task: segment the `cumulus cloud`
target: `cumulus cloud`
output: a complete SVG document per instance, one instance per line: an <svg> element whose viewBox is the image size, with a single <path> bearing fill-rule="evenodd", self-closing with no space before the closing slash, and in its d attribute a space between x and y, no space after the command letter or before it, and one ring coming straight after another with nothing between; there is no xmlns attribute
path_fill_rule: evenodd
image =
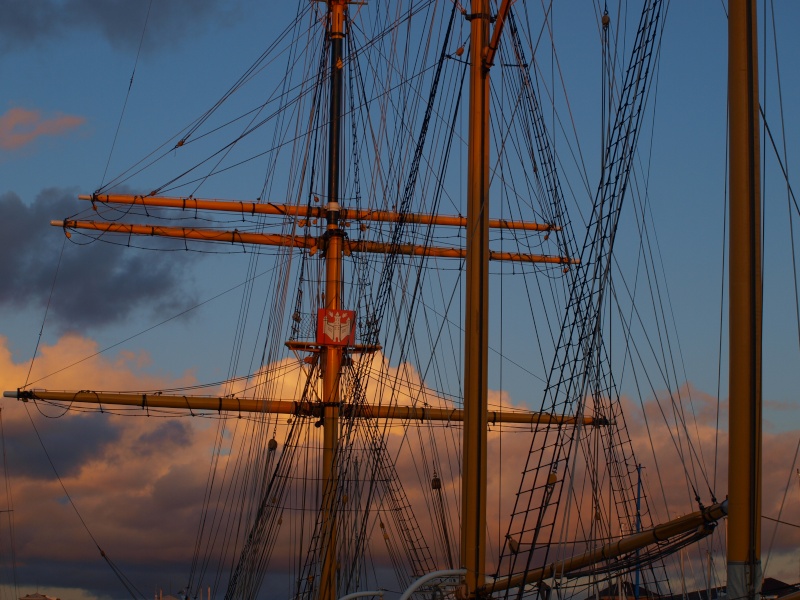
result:
<svg viewBox="0 0 800 600"><path fill-rule="evenodd" d="M200 511L215 432L211 424L192 418L164 420L140 411L142 418L121 418L93 412L66 411L60 407L6 400L2 412L7 458L7 473L13 494L17 572L20 583L83 588L92 581L91 595L118 597L126 594L75 513L48 460L39 437L96 542L130 579L151 593L154 585L166 586L184 576L187 557ZM192 384L195 380L190 373L171 381L146 373L147 356L121 353L113 357L96 356L48 379L53 387L71 389L138 389ZM69 357L92 355L97 351L96 342L70 334L51 346L44 346L33 368L33 378L59 369ZM14 363L4 338L0 340L0 379L3 389L13 389L26 379L28 365Z"/></svg>
<svg viewBox="0 0 800 600"><path fill-rule="evenodd" d="M49 225L51 219L65 217L75 212L77 191L52 188L41 192L31 204L26 204L13 192L0 194L0 249L4 256L14 258L0 262L0 280L7 282L0 290L0 304L10 308L44 306L48 298L60 256L61 264L58 271L57 292L50 306L50 314L57 329L63 331L100 327L123 320L139 309L162 314L173 315L194 304L186 271L189 257L181 253L172 253L166 260L154 253L97 242L79 248L69 242L61 256L64 233Z"/></svg>
<svg viewBox="0 0 800 600"><path fill-rule="evenodd" d="M48 118L43 117L40 111L16 107L9 109L6 113L0 116L0 149L7 150L16 150L33 142L41 136L55 136L64 134L82 125L85 121L84 117L69 115L55 114Z"/></svg>
<svg viewBox="0 0 800 600"><path fill-rule="evenodd" d="M648 400L641 407L625 400L626 414L637 458L644 466L644 479L654 522L660 522L696 510L695 490L705 505L710 504L712 492L719 502L725 498L728 488L728 465L727 400L720 403L717 417L717 398L686 385L673 395L683 397L682 419L687 423L686 428L676 426L672 404L667 394ZM800 541L800 530L795 526L775 523L769 519L779 518L787 523L800 524L800 503L798 499L796 474L791 469L800 434L796 431L774 432L769 422L765 421L763 434L762 505L762 564L767 566L766 575L790 582L796 581L796 549ZM724 559L721 553L725 546L724 527L719 527L714 535L713 547L720 576L724 580ZM695 585L703 586L702 575L707 569L706 544L693 553L697 561ZM669 415L669 424L664 424L664 414Z"/></svg>
<svg viewBox="0 0 800 600"><path fill-rule="evenodd" d="M280 453L289 449L283 442L291 426L284 417L263 422L232 418L224 426L216 418L197 418L117 417L97 413L83 414L10 401L3 413L14 498L18 556L29 576L45 586L49 583L77 587L93 581L92 595L121 596L118 584L67 503L61 487L41 460L41 449L33 438L27 412L32 414L71 494L102 548L145 593L172 583L173 593L185 584L204 504L210 500L212 507L205 536L216 537L211 522L241 505L244 487L234 503L226 494L206 496L212 449L221 445L215 490L249 474L266 472L252 458L275 431ZM458 424L396 421L381 431L408 499L440 568L448 565L446 555L434 532L442 530L441 517L433 509L438 498L430 483L434 473L440 478L453 554L458 559L459 469L461 432ZM645 464L646 488L658 522L666 518L660 496L663 488L673 517L696 509L683 484L686 474L677 457L680 447L657 417L661 412L654 399L645 403L643 409L626 400L627 417L638 459ZM494 425L489 433L489 562L493 565L504 537L531 442L530 427L504 426ZM54 377L50 387L70 389L163 389L193 384L192 374L170 381L146 374L147 356L121 353L116 356L94 358ZM283 504L282 525L277 534L277 548L307 547L297 541L298 530L288 523L305 501L314 506L320 491L312 476L317 473L322 431L306 420L303 436L294 440L312 480L291 480L286 496L273 500ZM429 405L446 408L453 404L433 394L410 365L378 367L382 357L377 355L366 393L370 402L425 400ZM765 435L764 514L777 517L797 441L797 432ZM289 359L264 367L258 383L277 399L296 397L303 379L295 361ZM43 349L31 377L55 371L68 356L92 354L97 345L82 336L70 335ZM716 400L693 389L696 419L689 430L700 440L708 471L716 436ZM794 548L800 542L793 528L785 527L779 531L767 574L791 581ZM0 342L0 383L11 389L25 378L27 365L15 364L4 342ZM286 584L293 565L288 552L275 552L270 565L269 588L274 591ZM370 556L378 568L389 564L389 552L375 520ZM591 520L588 491L580 501L572 501L571 529L579 518ZM400 544L387 497L381 514L390 543ZM788 501L781 514L782 521L798 522L800 512ZM489 395L494 408L514 408L508 397L494 392ZM725 494L725 463L721 460L715 493ZM723 431L717 440L720 457L726 453L727 438ZM401 373L406 383L393 387L385 383ZM12 468L14 461L32 465L31 469ZM305 523L305 537L310 538L314 523ZM369 465L366 453L357 455L362 465ZM258 495L258 484L247 493ZM721 422L727 421L723 404ZM772 533L765 525L765 540Z"/></svg>
<svg viewBox="0 0 800 600"><path fill-rule="evenodd" d="M0 25L0 48L4 51L35 46L60 37L70 32L81 31L103 35L115 47L134 47L138 44L148 8L148 2L134 2L127 0L48 0L0 0L0 11L3 15ZM209 24L217 25L232 21L239 13L241 0L234 2L219 2L215 0L171 0L167 2L153 2L148 24L148 40L144 50L165 44L173 44L191 34L194 38Z"/></svg>
<svg viewBox="0 0 800 600"><path fill-rule="evenodd" d="M227 489L241 472L255 482L252 439L264 441L275 431L281 453L290 426L285 417L270 420L268 426L243 419L230 419L222 438L217 419L183 418L159 419L154 411L148 419L140 409L132 410L140 418L108 416L114 408L105 406L106 414L69 412L55 406L7 401L3 414L10 462L24 466L9 468L14 496L18 562L24 564L22 580L47 585L81 587L92 581L91 595L121 597L120 588L69 505L32 432L28 412L32 416L72 498L104 551L140 589L147 592L172 580L174 592L185 584L204 503L213 447L223 444L216 470L215 490ZM461 427L431 423L397 422L385 431L388 456L397 456L396 471L426 537L441 525L438 517L423 507L432 507L431 478L434 470L441 479L454 555L458 561L457 519L460 484L457 453ZM48 379L48 387L59 389L165 389L194 383L190 374L177 381L161 380L145 372L146 356L121 353L112 358L96 357ZM524 432L498 447L496 428L491 435L491 462L504 465L490 472L492 522L499 512L507 513L514 496L510 491L523 464L530 437ZM97 344L81 336L68 335L54 345L43 347L30 376L34 379L58 369L68 357L91 355ZM313 479L305 484L293 479L287 496L283 499L285 524L279 531L277 548L297 548L296 529L288 523L303 498L315 505L319 489ZM294 360L287 359L264 369L264 378L272 377L270 388L277 398L295 397L302 378ZM27 364L15 364L3 340L0 344L0 381L5 389L12 389L25 379ZM309 420L299 441L312 473L317 472L322 431ZM213 492L207 534L222 545L210 522L231 523L231 509L241 505ZM408 384L391 390L403 405L420 394L420 380L411 367L403 367ZM293 564L289 552L276 552L271 563L271 586L287 585L287 575L274 579L279 572L289 573ZM389 566L389 555L375 521L371 555L378 565ZM370 400L387 399L385 386L373 378L369 391ZM393 543L399 544L399 533L389 511L382 517ZM435 405L452 406L445 401L428 394L426 400ZM493 528L492 543L496 546L502 532ZM375 496L390 502L383 489ZM447 558L438 553L435 558L444 564ZM84 438L72 449L75 437ZM391 377L400 369L387 369Z"/></svg>

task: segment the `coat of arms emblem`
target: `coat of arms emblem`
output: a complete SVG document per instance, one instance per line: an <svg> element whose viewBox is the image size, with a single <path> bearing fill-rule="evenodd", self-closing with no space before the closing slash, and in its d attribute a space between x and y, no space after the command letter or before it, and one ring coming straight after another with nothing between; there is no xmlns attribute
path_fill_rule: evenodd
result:
<svg viewBox="0 0 800 600"><path fill-rule="evenodd" d="M355 344L355 311L326 309L318 309L317 343L324 345L346 346Z"/></svg>

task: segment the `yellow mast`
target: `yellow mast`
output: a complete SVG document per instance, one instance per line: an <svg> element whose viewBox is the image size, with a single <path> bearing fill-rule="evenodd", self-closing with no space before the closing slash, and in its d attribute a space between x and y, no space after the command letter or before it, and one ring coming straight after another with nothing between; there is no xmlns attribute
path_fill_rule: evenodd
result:
<svg viewBox="0 0 800 600"><path fill-rule="evenodd" d="M470 75L467 185L465 337L464 380L464 420L462 457L462 489L461 566L466 570L464 596L475 596L485 583L487 479L488 347L488 299L489 281L488 264L491 257L489 247L490 119L490 82L489 73L498 45L503 25L511 4L510 0L503 0L495 20L490 11L488 0L472 0L471 13L465 16L471 22L470 41ZM489 22L497 22L490 43Z"/></svg>
<svg viewBox="0 0 800 600"><path fill-rule="evenodd" d="M464 422L462 448L462 484L461 567L466 569L464 596L471 596L484 585L485 573L487 433L488 309L488 273L489 118L489 74L484 62L484 49L488 47L489 22L491 18L487 0L473 0L468 18L471 22L470 51L469 136L468 140L467 189L465 337L464 378Z"/></svg>
<svg viewBox="0 0 800 600"><path fill-rule="evenodd" d="M729 522L727 540L727 592L730 599L746 598L754 600L760 596L762 577L760 557L761 473L761 329L762 315L759 120L757 37L755 0L730 0L729 5L729 50L730 192L729 420Z"/></svg>

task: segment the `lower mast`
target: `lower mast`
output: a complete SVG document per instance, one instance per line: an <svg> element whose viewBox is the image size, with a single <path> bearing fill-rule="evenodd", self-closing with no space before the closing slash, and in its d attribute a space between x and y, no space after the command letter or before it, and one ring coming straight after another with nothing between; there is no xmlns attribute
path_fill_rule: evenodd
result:
<svg viewBox="0 0 800 600"><path fill-rule="evenodd" d="M759 598L762 584L761 555L761 466L762 452L761 429L762 397L761 362L762 311L759 131L758 68L755 0L730 0L729 5L729 41L730 201L729 412L729 523L727 541L727 595L731 600Z"/></svg>
<svg viewBox="0 0 800 600"><path fill-rule="evenodd" d="M489 120L489 73L484 61L484 51L488 50L489 8L486 0L474 0L471 4L472 13L466 17L471 20L469 117L466 248L466 269L464 387L464 425L462 443L462 487L461 566L466 569L464 597L472 597L485 583L487 476L488 334L488 273Z"/></svg>
<svg viewBox="0 0 800 600"><path fill-rule="evenodd" d="M328 192L325 260L325 290L324 307L328 312L341 310L343 238L343 232L339 226L339 169L341 138L342 80L345 0L330 0L328 4L328 20L330 43L330 96L328 162ZM323 408L322 533L323 551L319 593L319 600L335 600L338 593L338 570L336 513L338 481L338 468L340 381L343 351L340 345L325 345L322 350Z"/></svg>

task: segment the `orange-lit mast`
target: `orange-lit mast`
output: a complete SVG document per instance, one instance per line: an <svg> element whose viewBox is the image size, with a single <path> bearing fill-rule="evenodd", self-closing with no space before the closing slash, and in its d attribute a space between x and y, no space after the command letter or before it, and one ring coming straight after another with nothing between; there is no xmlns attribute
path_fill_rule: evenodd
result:
<svg viewBox="0 0 800 600"><path fill-rule="evenodd" d="M464 374L464 422L462 452L462 488L461 567L466 569L464 597L472 596L484 583L485 566L487 458L488 350L488 252L489 138L489 70L484 64L484 49L488 47L489 24L491 17L487 0L472 0L471 7L470 62L469 124L467 180L466 273Z"/></svg>
<svg viewBox="0 0 800 600"><path fill-rule="evenodd" d="M760 162L757 36L755 0L730 0L729 5L729 76L730 163L730 209L729 399L729 521L727 537L727 589L729 598L754 600L760 597L762 579L761 560L761 480L762 458L761 425L762 400L761 385L761 342L762 320Z"/></svg>
<svg viewBox="0 0 800 600"><path fill-rule="evenodd" d="M339 201L340 179L341 117L343 90L343 46L346 0L328 0L328 27L330 47L330 82L327 202L326 212L325 287L324 309L341 310L343 238L344 233L340 226L340 210ZM323 550L319 600L336 600L338 567L337 552L337 533L335 513L338 482L337 463L339 433L340 373L342 365L342 347L328 345L322 349L323 404L324 408L322 476L323 486L322 509L322 538Z"/></svg>
<svg viewBox="0 0 800 600"><path fill-rule="evenodd" d="M485 583L486 558L488 372L489 230L490 139L489 135L490 111L490 71L511 1L503 0L495 19L491 14L488 0L473 0L468 18L471 22L470 43L470 72L466 252L465 344L464 373L464 413L462 484L461 565L466 570L464 596L474 597ZM491 41L489 37L489 22L496 22Z"/></svg>

